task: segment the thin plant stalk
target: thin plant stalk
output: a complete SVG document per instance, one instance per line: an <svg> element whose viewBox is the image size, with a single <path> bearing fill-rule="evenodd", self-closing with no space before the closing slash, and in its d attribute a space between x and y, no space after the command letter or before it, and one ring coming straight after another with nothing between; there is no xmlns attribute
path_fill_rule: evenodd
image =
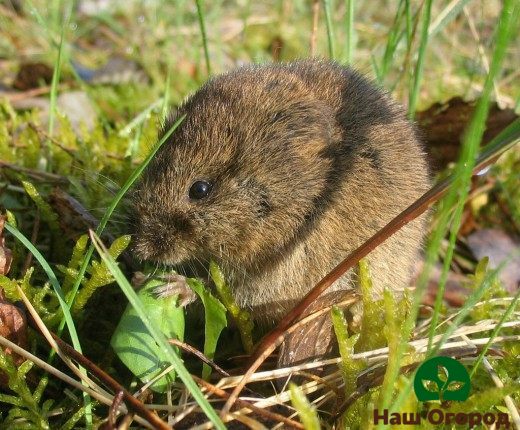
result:
<svg viewBox="0 0 520 430"><path fill-rule="evenodd" d="M49 114L48 135L52 137L54 129L55 120L57 111L57 107L58 85L60 80L64 47L65 35L66 28L68 27L72 11L72 3L71 1L64 21L62 25L60 36L60 41L58 47L57 57L55 62L51 84L50 99ZM42 160L46 170L51 171L51 159L50 146L47 138L44 143L45 147L45 154L46 158ZM59 10L59 7L55 4L54 6Z"/></svg>
<svg viewBox="0 0 520 430"><path fill-rule="evenodd" d="M52 79L51 84L50 99L49 118L48 133L51 137L53 133L56 114L57 109L56 109L58 89L58 84L60 79L62 62L63 48L64 42L65 24L62 28L60 35L60 41L58 47L57 57L54 66Z"/></svg>
<svg viewBox="0 0 520 430"><path fill-rule="evenodd" d="M429 28L429 37L436 35L440 31L445 28L445 26L458 16L462 12L463 8L472 0L452 0L436 18L431 24Z"/></svg>
<svg viewBox="0 0 520 430"><path fill-rule="evenodd" d="M171 61L168 61L168 70L166 78L162 107L161 108L161 115L160 119L162 127L165 123L168 116L169 107L170 103L170 89L172 69L171 65Z"/></svg>
<svg viewBox="0 0 520 430"><path fill-rule="evenodd" d="M407 45L408 49L411 45L413 40L413 15L411 9L411 0L405 0L405 7L406 27Z"/></svg>
<svg viewBox="0 0 520 430"><path fill-rule="evenodd" d="M378 82L382 83L390 67L396 49L400 38L400 25L402 18L403 12L402 14L403 5L405 0L400 0L397 9L392 26L388 34L387 41L385 48L381 65L377 69L377 76Z"/></svg>
<svg viewBox="0 0 520 430"><path fill-rule="evenodd" d="M345 59L347 64L351 65L353 61L354 51L354 10L355 0L346 0L346 32L347 36L346 49Z"/></svg>
<svg viewBox="0 0 520 430"><path fill-rule="evenodd" d="M470 372L470 378L474 375L480 364L483 360L487 351L492 344L493 340L497 337L499 332L503 325L514 311L518 302L520 298L520 288L517 293L504 313L496 326L490 336L488 341L485 345L474 363L472 368Z"/></svg>
<svg viewBox="0 0 520 430"><path fill-rule="evenodd" d="M205 58L207 73L209 75L211 75L211 67L209 53L207 37L205 25L204 13L203 9L202 0L195 0L196 4L200 30L202 38Z"/></svg>
<svg viewBox="0 0 520 430"><path fill-rule="evenodd" d="M332 9L332 0L323 0L324 12L325 12L326 24L328 43L329 55L330 59L335 60L335 47L334 30L333 25L331 7Z"/></svg>
<svg viewBox="0 0 520 430"><path fill-rule="evenodd" d="M418 56L415 69L410 94L409 92L408 115L411 119L414 117L416 109L423 72L425 55L429 39L429 30L431 15L431 9L433 0L425 0L423 18L419 46Z"/></svg>

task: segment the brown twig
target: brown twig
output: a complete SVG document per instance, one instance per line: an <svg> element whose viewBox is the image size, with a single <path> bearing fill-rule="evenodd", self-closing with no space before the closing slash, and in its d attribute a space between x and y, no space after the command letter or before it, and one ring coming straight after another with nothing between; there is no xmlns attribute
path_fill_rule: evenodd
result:
<svg viewBox="0 0 520 430"><path fill-rule="evenodd" d="M53 338L59 346L62 351L72 359L79 363L83 367L87 369L108 387L110 387L114 392L118 393L122 392L125 403L128 405L128 408L147 421L156 428L162 430L169 430L170 428L159 416L147 409L141 401L136 398L108 374L89 360L83 355L78 352L68 344L52 333Z"/></svg>
<svg viewBox="0 0 520 430"><path fill-rule="evenodd" d="M255 406L249 402L242 400L238 399L236 402L240 407L249 409L254 412L268 419L275 421L282 422L286 425L292 428L300 429L304 429L304 426L298 422L277 413L269 411L269 410ZM206 381L195 376L193 376L194 380L200 385L206 388L210 392L223 399L229 399L229 394L225 391L220 388L213 385Z"/></svg>
<svg viewBox="0 0 520 430"><path fill-rule="evenodd" d="M46 180L57 183L67 183L69 182L67 178L63 176L51 173L35 170L19 166L0 160L0 167L27 174L29 176L38 179Z"/></svg>
<svg viewBox="0 0 520 430"><path fill-rule="evenodd" d="M55 138L50 135L35 124L30 121L27 125L42 139L47 140L65 152L70 156L75 159L82 165L82 161L76 158L77 151L75 149L69 148L64 145Z"/></svg>
<svg viewBox="0 0 520 430"><path fill-rule="evenodd" d="M284 333L325 290L329 287L370 252L405 225L413 220L423 213L444 195L454 181L454 173L434 186L423 195L350 254L317 284L291 311L286 314L274 329L264 336L257 346L252 356L252 363L240 382L232 392L221 413L224 414L228 412L251 376L284 339ZM511 133L498 143L491 143L484 149L475 164L473 174L479 173L486 167L494 163L502 153L517 143L520 137L518 134Z"/></svg>
<svg viewBox="0 0 520 430"><path fill-rule="evenodd" d="M231 375L224 370L211 360L208 358L201 352L192 346L186 343L180 341L176 339L168 339L169 343L178 347L194 355L206 364L210 366L224 377L228 377Z"/></svg>

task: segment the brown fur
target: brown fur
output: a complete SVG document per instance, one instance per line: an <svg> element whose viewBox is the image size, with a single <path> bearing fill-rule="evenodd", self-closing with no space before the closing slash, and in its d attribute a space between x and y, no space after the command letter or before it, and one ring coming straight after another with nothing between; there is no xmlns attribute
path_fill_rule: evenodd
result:
<svg viewBox="0 0 520 430"><path fill-rule="evenodd" d="M429 182L425 160L413 125L407 120L403 111L390 97L355 71L327 61L307 60L292 63L243 67L211 79L184 103L170 119L166 129L185 112L188 116L160 150L146 171L135 196L136 220L136 253L142 258L176 265L213 258L221 265L240 305L251 309L256 320L268 323L276 321L342 259L416 199L428 188ZM398 290L406 286L425 231L424 217L406 226L371 253L368 258L376 291L387 287ZM202 179L210 180L214 186L209 196L199 201L191 201L187 194L192 183ZM354 282L350 272L332 287L337 290L352 288Z"/></svg>

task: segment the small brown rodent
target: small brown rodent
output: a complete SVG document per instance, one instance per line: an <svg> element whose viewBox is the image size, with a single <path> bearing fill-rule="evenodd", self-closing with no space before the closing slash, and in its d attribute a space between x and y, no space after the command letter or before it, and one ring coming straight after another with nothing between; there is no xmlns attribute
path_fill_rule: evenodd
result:
<svg viewBox="0 0 520 430"><path fill-rule="evenodd" d="M175 265L187 266L194 262L207 263L211 257L221 266L240 306L249 308L257 321L270 324L275 322L341 260L427 190L429 182L424 156L414 128L401 108L382 90L353 70L328 61L305 60L286 64L257 65L240 68L213 78L183 103L165 126L165 131L184 113L187 117L159 151L145 172L134 197L136 214L135 251L140 258ZM425 232L424 216L406 226L368 255L374 287L379 291L386 287L396 290L406 287ZM353 273L348 273L331 288L342 290L354 287Z"/></svg>

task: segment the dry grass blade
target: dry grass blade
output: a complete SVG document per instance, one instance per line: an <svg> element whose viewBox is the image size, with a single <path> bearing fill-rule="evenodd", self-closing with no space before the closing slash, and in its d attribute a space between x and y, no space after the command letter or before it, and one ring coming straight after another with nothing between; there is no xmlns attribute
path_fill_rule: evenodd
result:
<svg viewBox="0 0 520 430"><path fill-rule="evenodd" d="M243 400L238 399L236 403L246 410L242 410L242 413L254 412L258 414L274 421L278 421L285 424L291 428L303 429L304 428L301 424L286 417L277 413L274 413L262 408L258 407L251 403ZM226 391L199 378L194 377L196 381L210 392L214 394L223 399L228 399L229 395Z"/></svg>
<svg viewBox="0 0 520 430"><path fill-rule="evenodd" d="M30 302L21 288L17 285L17 290L22 300L29 311L37 328L62 360L72 371L78 377L88 386L93 388L98 392L102 394L106 397L112 396L93 381L69 359L68 355L64 353L62 349L45 325Z"/></svg>
<svg viewBox="0 0 520 430"><path fill-rule="evenodd" d="M177 339L169 339L169 343L180 348L185 351L190 353L190 354L194 355L198 358L204 363L210 366L222 376L226 377L230 375L223 369L211 360L204 355L203 353L192 346L186 343L182 342Z"/></svg>
<svg viewBox="0 0 520 430"><path fill-rule="evenodd" d="M140 400L135 397L116 381L105 372L81 354L76 351L70 346L54 335L53 334L54 339L59 345L62 350L72 358L90 371L94 375L117 393L122 392L124 400L129 406L131 410L149 422L157 429L167 429L170 427L156 415L149 410Z"/></svg>

